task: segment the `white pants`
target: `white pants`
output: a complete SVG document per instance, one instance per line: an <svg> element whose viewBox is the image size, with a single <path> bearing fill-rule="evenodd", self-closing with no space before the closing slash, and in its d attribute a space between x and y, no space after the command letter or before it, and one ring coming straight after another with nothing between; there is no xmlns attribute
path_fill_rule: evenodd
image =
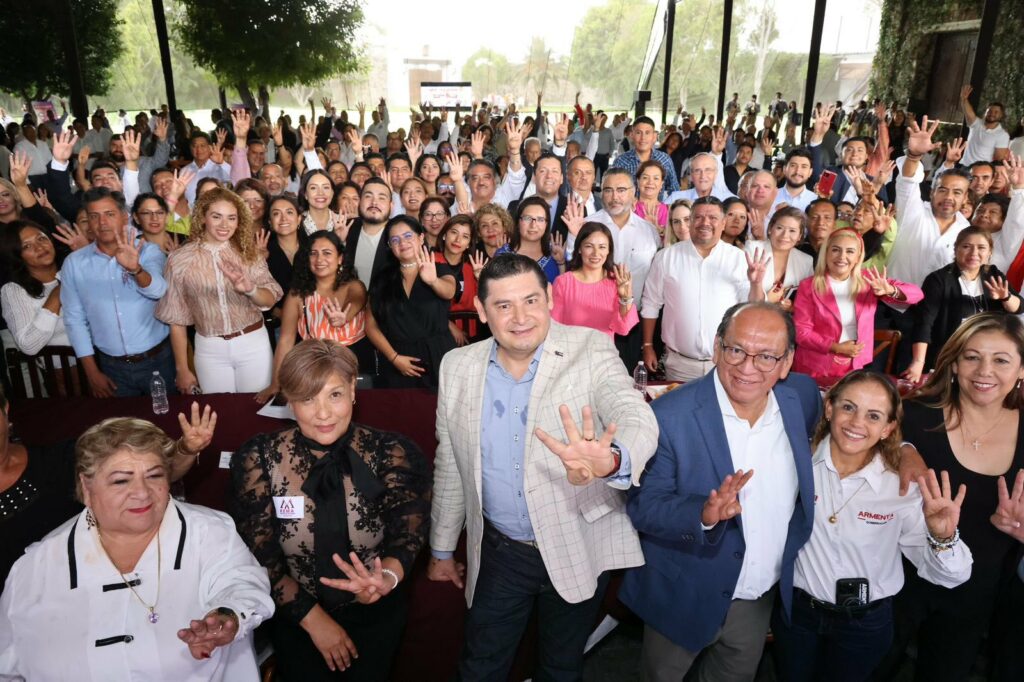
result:
<svg viewBox="0 0 1024 682"><path fill-rule="evenodd" d="M272 377L273 355L265 326L260 329L228 340L217 337L206 337L196 333L194 361L198 381L203 393L255 393L268 386Z"/></svg>
<svg viewBox="0 0 1024 682"><path fill-rule="evenodd" d="M700 360L687 357L666 348L665 365L665 375L667 380L677 382L690 382L701 378L714 368L714 363L710 360Z"/></svg>

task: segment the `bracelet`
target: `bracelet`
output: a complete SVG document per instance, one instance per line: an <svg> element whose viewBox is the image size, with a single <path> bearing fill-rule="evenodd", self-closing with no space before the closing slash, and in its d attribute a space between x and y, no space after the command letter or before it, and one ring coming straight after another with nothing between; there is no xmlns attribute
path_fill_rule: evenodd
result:
<svg viewBox="0 0 1024 682"><path fill-rule="evenodd" d="M387 568L382 568L380 573L388 575L394 580L394 583L390 589L392 591L397 588L400 581L398 576L396 572L391 569Z"/></svg>
<svg viewBox="0 0 1024 682"><path fill-rule="evenodd" d="M642 347L652 347L655 345L652 343L642 343Z"/></svg>
<svg viewBox="0 0 1024 682"><path fill-rule="evenodd" d="M927 534L927 541L932 550L939 552L951 549L959 543L960 537L959 528L956 528L953 535L948 538L942 539L935 539L928 530Z"/></svg>
<svg viewBox="0 0 1024 682"><path fill-rule="evenodd" d="M179 439L176 443L176 452L180 454L198 459L202 451L197 452L193 452L189 450L185 447L183 439Z"/></svg>
<svg viewBox="0 0 1024 682"><path fill-rule="evenodd" d="M396 350L395 354L389 362L393 363L397 358L399 355L399 354Z"/></svg>
<svg viewBox="0 0 1024 682"><path fill-rule="evenodd" d="M129 273L130 276L135 277L136 277L144 271L144 269L140 264L138 268L134 271Z"/></svg>
<svg viewBox="0 0 1024 682"><path fill-rule="evenodd" d="M621 297L618 299L621 306L628 306L632 305L634 301L634 297L624 298Z"/></svg>

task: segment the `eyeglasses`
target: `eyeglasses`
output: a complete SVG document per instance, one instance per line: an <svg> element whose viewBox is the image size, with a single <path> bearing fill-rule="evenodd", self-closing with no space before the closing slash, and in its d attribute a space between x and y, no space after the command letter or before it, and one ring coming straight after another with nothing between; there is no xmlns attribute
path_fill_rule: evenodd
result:
<svg viewBox="0 0 1024 682"><path fill-rule="evenodd" d="M837 219L842 220L851 220L853 216L853 213L848 211L844 211L840 212L837 212Z"/></svg>
<svg viewBox="0 0 1024 682"><path fill-rule="evenodd" d="M154 211L139 211L137 214L139 217L145 220L156 217L159 218L165 217L167 214L164 210L156 210Z"/></svg>
<svg viewBox="0 0 1024 682"><path fill-rule="evenodd" d="M455 184L438 184L438 191L441 192L449 191L454 192L455 188Z"/></svg>
<svg viewBox="0 0 1024 682"><path fill-rule="evenodd" d="M776 356L765 353L760 353L752 354L738 347L727 345L721 341L722 356L726 363L733 366L738 366L744 363L747 357L751 358L754 368L763 372L769 372L775 369L777 365L785 356Z"/></svg>
<svg viewBox="0 0 1024 682"><path fill-rule="evenodd" d="M411 231L392 237L388 240L388 244L393 247L399 245L402 241L409 242L413 241L416 235Z"/></svg>
<svg viewBox="0 0 1024 682"><path fill-rule="evenodd" d="M439 211L437 212L425 212L423 215L424 218L435 219L442 218L448 215L444 212Z"/></svg>
<svg viewBox="0 0 1024 682"><path fill-rule="evenodd" d="M531 226L535 224L546 224L547 220L543 217L527 216L524 215L519 218L520 222L528 226Z"/></svg>
<svg viewBox="0 0 1024 682"><path fill-rule="evenodd" d="M627 196L634 189L631 187L605 187L601 189L602 194L613 194L619 196Z"/></svg>

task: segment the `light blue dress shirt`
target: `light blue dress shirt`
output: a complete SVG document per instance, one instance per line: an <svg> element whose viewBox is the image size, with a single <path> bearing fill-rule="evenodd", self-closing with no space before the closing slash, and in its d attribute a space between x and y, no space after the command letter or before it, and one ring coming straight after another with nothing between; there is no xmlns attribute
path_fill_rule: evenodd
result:
<svg viewBox="0 0 1024 682"><path fill-rule="evenodd" d="M77 357L93 356L94 348L108 355L117 357L144 353L162 342L169 335L169 327L155 318L156 305L168 288L162 273L167 258L158 246L146 242L140 254L140 264L153 280L148 287L140 288L135 279L111 257L104 253L94 244L75 251L66 259L61 270L61 301L67 333Z"/></svg>

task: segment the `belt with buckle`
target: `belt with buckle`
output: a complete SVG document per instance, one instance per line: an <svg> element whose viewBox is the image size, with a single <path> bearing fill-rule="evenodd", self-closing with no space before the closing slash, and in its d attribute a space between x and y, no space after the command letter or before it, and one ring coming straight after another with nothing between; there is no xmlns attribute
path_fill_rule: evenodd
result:
<svg viewBox="0 0 1024 682"><path fill-rule="evenodd" d="M152 348L142 353L122 356L113 356L101 351L99 352L108 359L133 364L138 363L151 358L155 356L162 351L165 346L168 342L168 338L166 338Z"/></svg>
<svg viewBox="0 0 1024 682"><path fill-rule="evenodd" d="M835 614L855 617L864 615L882 606L890 601L889 597L877 600L864 605L852 606L843 606L819 600L813 597L803 590L797 588L795 591L797 597L808 603L809 606L813 609Z"/></svg>
<svg viewBox="0 0 1024 682"><path fill-rule="evenodd" d="M264 325L264 321L261 319L257 322L255 322L239 331L224 335L219 335L220 339L229 340L261 329Z"/></svg>

